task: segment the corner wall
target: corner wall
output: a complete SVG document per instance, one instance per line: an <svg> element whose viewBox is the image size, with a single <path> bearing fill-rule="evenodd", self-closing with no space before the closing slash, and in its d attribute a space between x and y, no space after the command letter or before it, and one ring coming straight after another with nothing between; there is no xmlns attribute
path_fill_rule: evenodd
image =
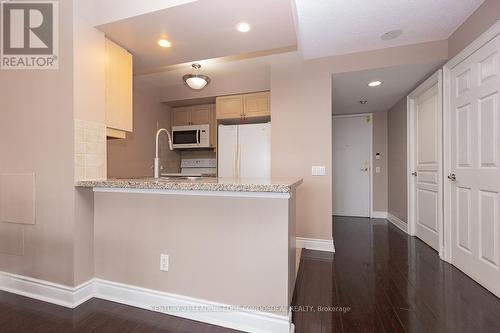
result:
<svg viewBox="0 0 500 333"><path fill-rule="evenodd" d="M388 212L405 222L407 221L407 100L405 96L388 111Z"/></svg>
<svg viewBox="0 0 500 333"><path fill-rule="evenodd" d="M0 271L23 275L71 286L74 282L74 199L73 100L73 0L59 1L59 51L60 66L58 70L0 70L0 174L34 173L36 178L36 205L34 225L16 225L22 234L22 255L7 253L0 253Z"/></svg>
<svg viewBox="0 0 500 333"><path fill-rule="evenodd" d="M155 154L155 140L157 129L162 127L170 130L171 126L170 115L170 107L160 102L160 89L134 77L134 117L133 121L134 125L134 129L133 133L127 133L127 138L123 139L107 140L107 155L108 177L149 177L153 176L153 161ZM160 155L163 172L179 172L180 155L177 151L169 151L167 137L162 135L160 142Z"/></svg>
<svg viewBox="0 0 500 333"><path fill-rule="evenodd" d="M372 158L373 164L373 211L380 212L388 212L388 127L387 123L388 113L387 111L373 112L373 154ZM376 160L376 153L380 153L380 159ZM380 167L380 172L376 174L376 168Z"/></svg>

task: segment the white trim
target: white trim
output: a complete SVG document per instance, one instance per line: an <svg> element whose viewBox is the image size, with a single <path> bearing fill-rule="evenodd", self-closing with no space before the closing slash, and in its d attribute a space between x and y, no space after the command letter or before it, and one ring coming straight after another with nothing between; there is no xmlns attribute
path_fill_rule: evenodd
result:
<svg viewBox="0 0 500 333"><path fill-rule="evenodd" d="M416 167L415 154L416 156L415 128L416 124L415 115L415 111L416 99L432 87L437 84L438 90L438 103L441 107L441 114L438 118L438 122L437 127L440 132L438 134L438 173L441 179L438 184L438 199L440 203L438 209L440 215L438 218L438 252L443 254L444 242L444 228L443 224L444 216L443 212L444 210L443 198L444 194L443 187L444 178L443 165L443 113L443 71L440 69L427 79L408 95L407 100L407 194L407 203L408 219L407 230L409 235L416 236L416 199L415 195L417 186L416 181L417 179L410 174L415 171Z"/></svg>
<svg viewBox="0 0 500 333"><path fill-rule="evenodd" d="M90 280L76 287L70 287L24 276L4 272L0 272L0 290L13 293L32 298L70 308L74 308L93 297L93 287L94 279Z"/></svg>
<svg viewBox="0 0 500 333"><path fill-rule="evenodd" d="M388 215L389 214L385 211L372 211L371 214L371 218L383 219L387 219Z"/></svg>
<svg viewBox="0 0 500 333"><path fill-rule="evenodd" d="M333 120L336 118L344 118L361 117L365 117L370 116L370 142L369 155L370 153L369 160L369 200L369 214L371 215L366 217L374 217L371 214L374 206L373 201L374 194L373 193L373 181L374 177L373 170L373 124L374 120L373 113L363 113L359 114L334 115L332 115L332 141L333 139ZM334 158L333 151L332 152L332 158ZM335 213L332 215L336 215ZM333 183L333 176L332 181Z"/></svg>
<svg viewBox="0 0 500 333"><path fill-rule="evenodd" d="M333 239L328 240L320 239L313 239L309 238L297 237L296 240L296 247L305 249L321 251L334 253L335 249Z"/></svg>
<svg viewBox="0 0 500 333"><path fill-rule="evenodd" d="M289 333L294 331L294 326L291 322L291 315L281 315L244 309L224 304L129 285L98 279L92 279L76 287L70 287L32 278L8 273L0 272L0 290L32 298L70 308L74 308L88 300L94 297L149 310L168 314L188 319L246 332L265 333ZM207 308L216 310L212 312L198 310ZM179 311L174 309L183 309L187 311Z"/></svg>
<svg viewBox="0 0 500 333"><path fill-rule="evenodd" d="M193 320L247 332L264 333L276 332L289 333L291 329L290 317L268 313L244 310L240 309L232 310L223 310L231 307L229 305L192 298L119 283L98 279L96 279L96 297L107 300L145 309L159 312ZM176 307L178 309L196 309L193 311L175 311ZM195 310L197 309L214 309L214 312Z"/></svg>
<svg viewBox="0 0 500 333"><path fill-rule="evenodd" d="M98 187L94 187L93 192L112 193L124 193L147 194L179 195L191 196L232 197L261 198L288 199L291 197L291 193L272 192L251 192L219 191L188 190L149 189L125 188Z"/></svg>
<svg viewBox="0 0 500 333"><path fill-rule="evenodd" d="M443 68L444 86L443 107L444 111L443 120L443 145L444 149L443 153L444 163L443 180L447 172L451 171L451 143L449 138L451 138L450 117L450 107L451 89L450 85L451 79L451 70L465 60L475 52L490 41L500 35L500 20L499 20L453 58L445 64ZM452 244L451 209L451 196L452 184L448 181L444 181L444 218L443 225L444 233L443 237L444 241L443 251L440 254L440 258L445 261L452 263Z"/></svg>
<svg viewBox="0 0 500 333"><path fill-rule="evenodd" d="M402 220L390 213L388 213L388 215L387 220L404 232L408 234L408 224Z"/></svg>

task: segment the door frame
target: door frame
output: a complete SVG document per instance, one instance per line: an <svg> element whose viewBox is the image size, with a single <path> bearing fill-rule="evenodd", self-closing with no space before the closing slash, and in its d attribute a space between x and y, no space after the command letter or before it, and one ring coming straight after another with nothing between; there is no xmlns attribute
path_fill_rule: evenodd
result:
<svg viewBox="0 0 500 333"><path fill-rule="evenodd" d="M333 129L333 123L335 119L342 118L365 117L370 117L370 131L369 154L370 154L369 163L369 217L374 219L373 202L373 113L363 113L359 114L334 115L332 115L332 131ZM333 195L336 193L333 193L333 183L334 179L333 174L333 170L332 173L332 211L334 210L333 205ZM333 145L332 148L332 158L336 158L333 155ZM334 138L334 133L332 133L332 141Z"/></svg>
<svg viewBox="0 0 500 333"><path fill-rule="evenodd" d="M411 175L415 168L416 161L414 157L416 152L415 131L415 125L416 99L422 94L435 85L438 84L438 103L441 107L441 113L438 118L441 121L437 125L439 132L437 137L438 141L438 173L442 176L438 184L438 200L440 203L438 210L439 219L438 224L438 251L440 256L442 255L444 246L444 204L443 200L444 194L443 180L444 176L443 145L443 124L444 106L443 102L444 98L443 87L443 70L439 69L431 76L422 83L407 96L407 200L408 222L408 234L412 236L416 236L416 209L415 201L416 185L417 178Z"/></svg>
<svg viewBox="0 0 500 333"><path fill-rule="evenodd" d="M444 148L443 153L444 163L443 176L444 186L443 190L444 198L444 217L443 221L444 233L444 242L443 253L440 255L441 259L452 264L452 235L451 208L452 182L444 180L451 169L451 143L449 138L451 138L450 118L451 92L450 82L451 78L451 70L478 50L490 41L500 35L500 19L498 21L454 57L445 64L443 68L444 85L443 94L443 140Z"/></svg>

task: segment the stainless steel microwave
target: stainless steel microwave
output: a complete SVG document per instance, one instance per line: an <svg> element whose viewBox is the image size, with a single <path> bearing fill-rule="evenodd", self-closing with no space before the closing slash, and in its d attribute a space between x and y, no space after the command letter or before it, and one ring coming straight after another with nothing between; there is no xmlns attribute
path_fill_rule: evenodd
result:
<svg viewBox="0 0 500 333"><path fill-rule="evenodd" d="M203 125L177 126L172 127L172 135L173 147L174 149L197 148L210 148L210 124L205 124Z"/></svg>

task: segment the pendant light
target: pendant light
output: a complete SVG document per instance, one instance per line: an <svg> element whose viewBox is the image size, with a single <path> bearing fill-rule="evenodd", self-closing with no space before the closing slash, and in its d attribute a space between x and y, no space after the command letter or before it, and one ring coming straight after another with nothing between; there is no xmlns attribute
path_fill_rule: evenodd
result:
<svg viewBox="0 0 500 333"><path fill-rule="evenodd" d="M194 69L192 74L187 74L183 76L183 80L189 88L193 89L194 90L201 90L207 86L210 82L210 78L208 76L200 74L197 73L201 66L201 65L196 63L192 64L193 69Z"/></svg>

